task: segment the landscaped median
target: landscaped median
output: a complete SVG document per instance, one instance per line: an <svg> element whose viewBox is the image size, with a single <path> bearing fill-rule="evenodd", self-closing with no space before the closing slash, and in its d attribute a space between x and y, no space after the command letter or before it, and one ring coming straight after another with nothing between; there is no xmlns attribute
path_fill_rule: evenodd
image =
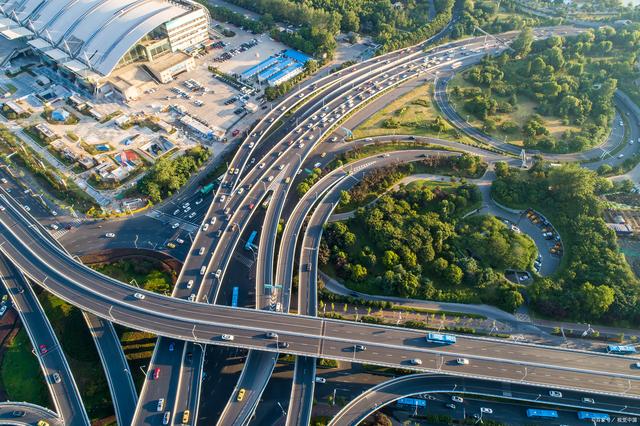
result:
<svg viewBox="0 0 640 426"><path fill-rule="evenodd" d="M466 213L477 209L483 197L474 185L461 182L427 181L416 182L380 196L375 202L357 210L353 217L344 222L335 222L327 224L320 247L318 258L321 269L332 277L339 277L349 288L366 294L395 296L461 303L485 303L497 306L506 311L512 312L524 302L519 286L506 280L501 272L508 268L526 269L532 265L536 253L535 244L526 236L518 234L493 217L485 216L465 218ZM381 171L378 178L364 179L350 191L360 201L367 202L372 188L387 188L392 175L389 171Z"/></svg>

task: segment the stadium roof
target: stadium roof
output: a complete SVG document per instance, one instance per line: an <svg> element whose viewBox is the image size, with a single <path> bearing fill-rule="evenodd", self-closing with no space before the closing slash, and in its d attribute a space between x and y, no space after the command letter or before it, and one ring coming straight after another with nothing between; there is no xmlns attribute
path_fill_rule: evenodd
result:
<svg viewBox="0 0 640 426"><path fill-rule="evenodd" d="M50 45L67 53L69 57L83 62L100 74L105 76L111 73L122 57L145 35L162 24L186 13L190 9L177 3L164 0L0 0L0 12L15 24L1 32L6 38L34 33ZM46 51L50 49L40 43L38 50ZM0 18L1 23L8 22Z"/></svg>

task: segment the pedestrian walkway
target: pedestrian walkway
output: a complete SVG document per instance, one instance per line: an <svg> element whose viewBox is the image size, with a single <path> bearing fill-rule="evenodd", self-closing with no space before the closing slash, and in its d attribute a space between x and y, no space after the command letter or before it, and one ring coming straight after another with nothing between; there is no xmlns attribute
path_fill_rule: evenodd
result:
<svg viewBox="0 0 640 426"><path fill-rule="evenodd" d="M51 230L50 232L52 236L54 239L58 240L64 236L70 230L65 227L62 227L57 230ZM82 222L82 220L76 217L76 218L72 219L70 223L71 224L80 225Z"/></svg>

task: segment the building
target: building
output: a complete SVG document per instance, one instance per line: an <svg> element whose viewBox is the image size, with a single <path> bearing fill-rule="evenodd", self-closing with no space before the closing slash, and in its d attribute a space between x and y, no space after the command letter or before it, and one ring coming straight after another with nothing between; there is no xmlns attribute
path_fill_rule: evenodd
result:
<svg viewBox="0 0 640 426"><path fill-rule="evenodd" d="M50 142L54 140L59 138L59 135L47 125L43 123L39 123L34 126L35 129L39 136L44 140Z"/></svg>
<svg viewBox="0 0 640 426"><path fill-rule="evenodd" d="M276 56L272 56L246 70L240 74L241 79L248 81L255 79L260 83L265 83L271 86L275 86L289 80L303 72L305 64L312 59L308 56L292 49L288 49Z"/></svg>
<svg viewBox="0 0 640 426"><path fill-rule="evenodd" d="M209 140L219 141L223 139L225 132L224 130L214 126L212 127L207 126L188 115L183 115L179 120L186 128L195 133L200 137Z"/></svg>
<svg viewBox="0 0 640 426"><path fill-rule="evenodd" d="M208 40L209 15L206 8L191 0L17 0L3 3L0 9L0 36L10 40L25 39L30 47L57 73L81 87L95 94L100 93L100 88L109 83L109 76L116 70L129 64L142 63L152 63L161 58L201 46Z"/></svg>

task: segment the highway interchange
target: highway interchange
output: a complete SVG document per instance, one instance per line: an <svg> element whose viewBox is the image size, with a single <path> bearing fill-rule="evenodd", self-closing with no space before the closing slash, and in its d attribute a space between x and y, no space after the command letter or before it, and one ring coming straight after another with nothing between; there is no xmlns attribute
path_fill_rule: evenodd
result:
<svg viewBox="0 0 640 426"><path fill-rule="evenodd" d="M326 176L304 197L289 217L279 251L277 269L273 270L277 242L275 230L287 202L289 188L318 142L334 133L333 125L318 126L321 113L338 122L371 99L420 75L435 76L434 69L443 69L458 60L471 63L487 52L494 53L505 47L499 42L482 38L453 43L480 53L468 55L460 49L437 48L442 56L452 51L453 59L428 69L424 60L436 54L416 48L395 52L352 67L301 88L272 110L255 128L238 151L211 202L193 194L189 203L200 206L193 227L185 219L171 219L172 213L161 214L170 223L180 223L176 232L190 233L183 246L188 253L171 298L141 291L99 275L74 261L37 228L19 204L13 201L8 193L1 193L7 208L0 216L3 228L0 251L31 279L60 297L104 319L164 336L159 338L149 372L162 365L160 380L146 380L135 414L134 424L159 424L163 415L156 410L158 398L164 398L172 413L172 424L179 424L186 408L196 417L204 354L201 344L210 343L253 349L241 377L257 386L243 405L230 402L224 413L228 424L240 424L249 418L267 381L277 352L286 352L303 356L297 361L292 400L303 403L290 406L289 424L294 424L296 418L308 419L313 396L314 356L439 372L517 383L528 383L563 388L640 397L639 379L631 368L634 358L568 351L492 340L463 338L453 347L432 347L424 342L424 332L316 319L315 283L317 279L317 252L322 226L335 205L335 189L357 179L358 167L367 168L393 161L416 161L420 154L409 152L384 159L366 159ZM252 223L255 207L270 195L271 200L266 212L256 258L256 306L260 311L207 306L218 298L228 266L245 229ZM309 316L288 316L263 310L278 304L288 312L296 250L295 241L302 228L302 222L326 190L327 197L316 210L305 232L300 257L299 286L298 312ZM274 330L290 347L280 348L263 334ZM452 361L461 355L473 360L470 366L459 367ZM360 353L353 350L354 341L367 345L367 351ZM412 358L423 359L420 369L406 364ZM235 335L233 344L219 339L223 333ZM138 300L132 294L143 293L146 298ZM620 410L622 406L611 406L610 411ZM102 234L105 228L93 224ZM350 102L368 91L369 95ZM187 301L191 295L197 303ZM259 381L254 374L263 373Z"/></svg>

